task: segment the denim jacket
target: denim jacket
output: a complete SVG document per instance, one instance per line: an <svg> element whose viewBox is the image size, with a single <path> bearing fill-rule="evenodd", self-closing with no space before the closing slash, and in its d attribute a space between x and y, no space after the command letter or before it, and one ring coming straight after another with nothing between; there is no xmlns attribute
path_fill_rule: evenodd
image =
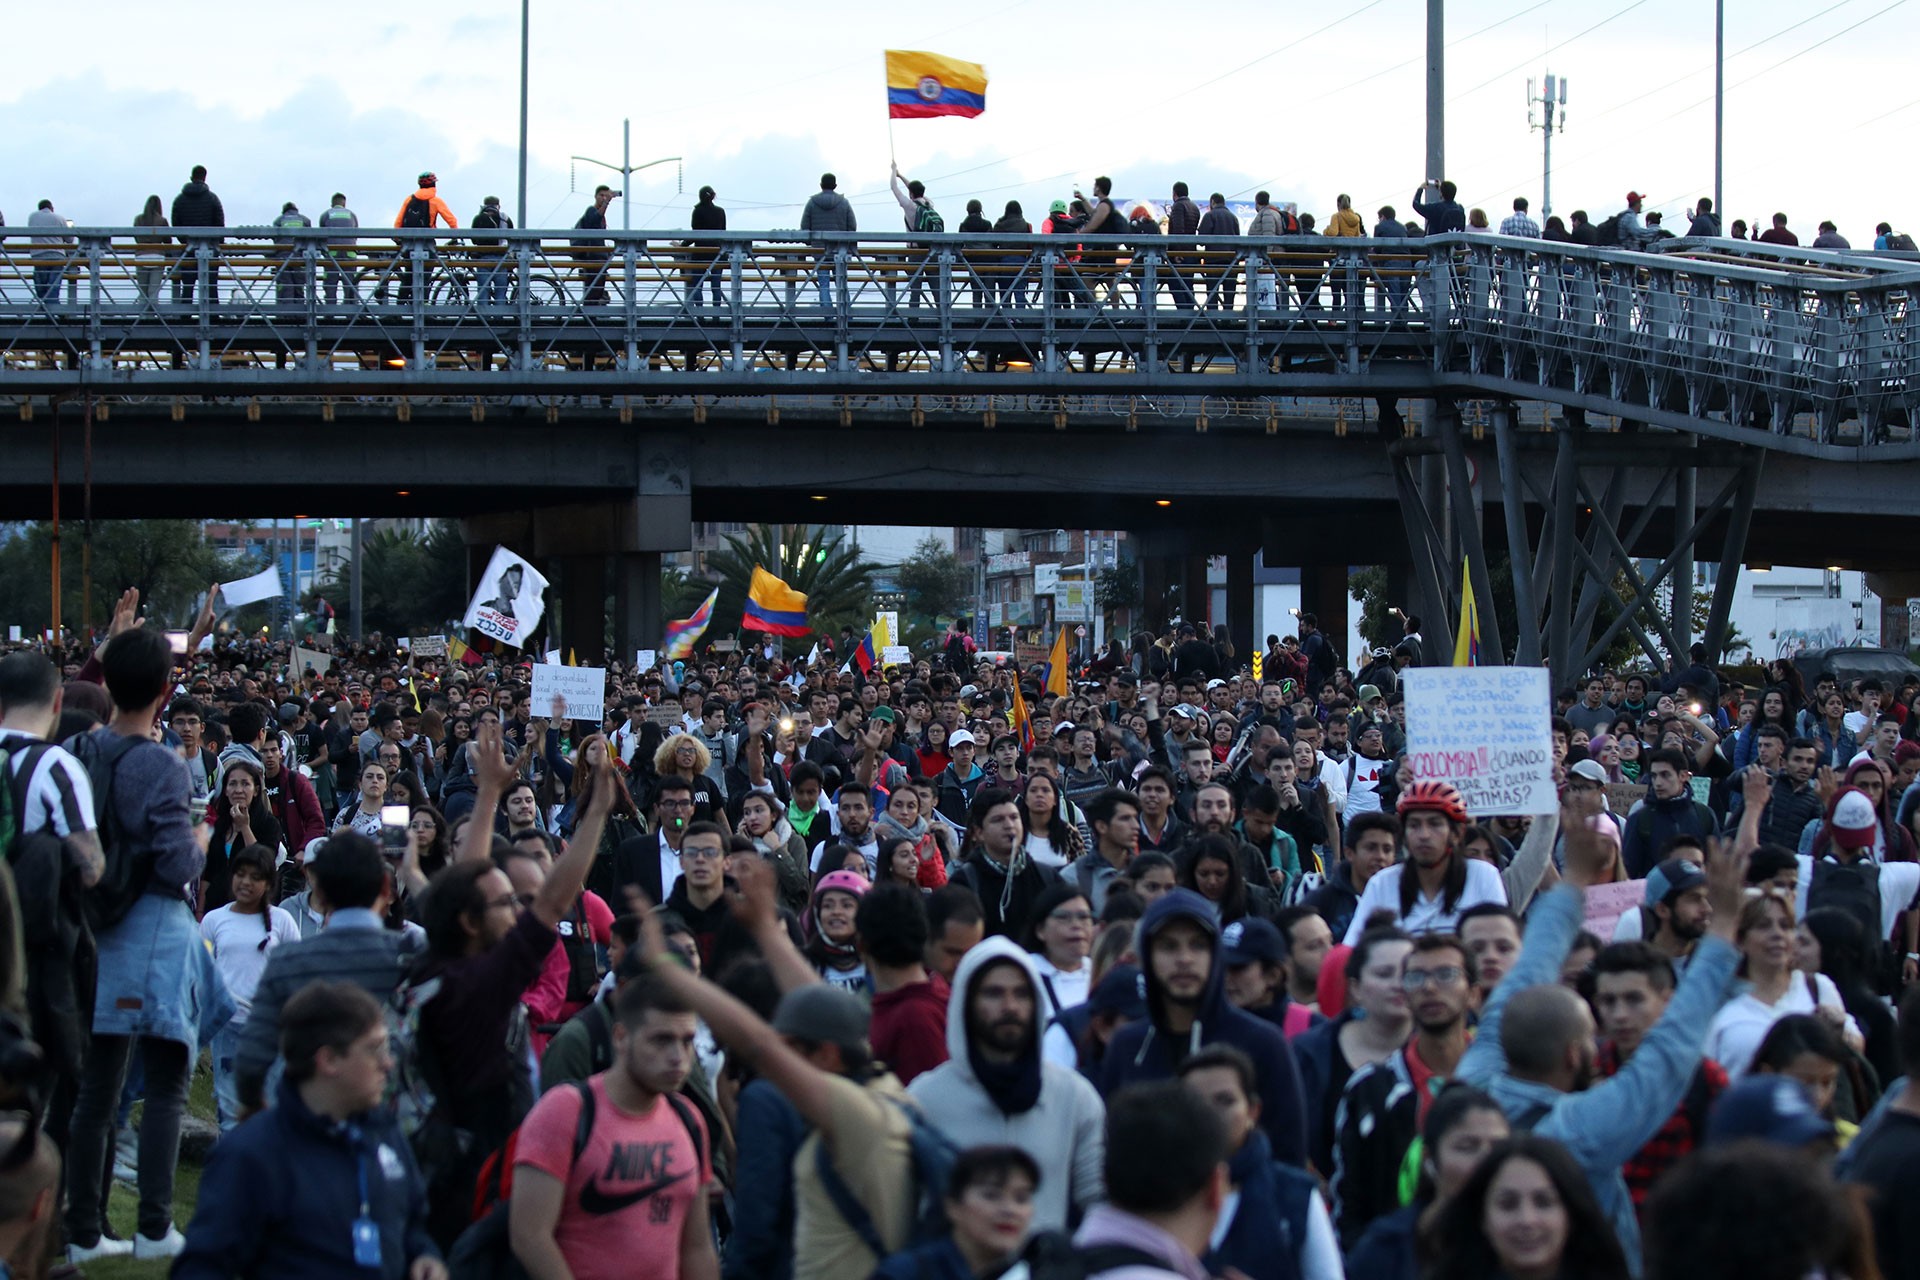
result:
<svg viewBox="0 0 1920 1280"><path fill-rule="evenodd" d="M182 899L150 893L141 896L123 919L98 934L98 976L93 1029L96 1034L116 1036L145 1036L179 1042L195 1052L232 1018L236 1008L199 933L191 908Z"/></svg>
<svg viewBox="0 0 1920 1280"><path fill-rule="evenodd" d="M1660 1129L1682 1101L1700 1059L1709 1022L1729 996L1738 955L1732 946L1714 936L1701 939L1667 1010L1619 1074L1571 1095L1509 1074L1499 1035L1505 1006L1517 990L1557 981L1563 961L1582 923L1582 893L1564 884L1535 901L1519 958L1488 1002L1471 1047L1460 1063L1455 1077L1488 1090L1511 1119L1546 1106L1551 1109L1532 1127L1540 1135L1561 1142L1586 1173L1603 1210L1613 1224L1633 1274L1641 1272L1640 1232L1620 1168Z"/></svg>

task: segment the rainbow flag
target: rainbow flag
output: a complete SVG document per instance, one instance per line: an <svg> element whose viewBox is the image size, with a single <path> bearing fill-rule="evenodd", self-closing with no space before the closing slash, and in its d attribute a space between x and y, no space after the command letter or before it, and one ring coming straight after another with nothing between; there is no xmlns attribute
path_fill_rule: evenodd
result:
<svg viewBox="0 0 1920 1280"><path fill-rule="evenodd" d="M1452 666L1479 666L1480 635L1477 606L1467 565L1463 561L1462 578L1462 601L1460 620Z"/></svg>
<svg viewBox="0 0 1920 1280"><path fill-rule="evenodd" d="M757 630L780 636L805 636L809 631L806 612L806 596L756 564L753 572L741 626L743 630Z"/></svg>
<svg viewBox="0 0 1920 1280"><path fill-rule="evenodd" d="M984 112L987 75L982 65L927 52L887 50L885 56L890 119L947 116L974 117Z"/></svg>
<svg viewBox="0 0 1920 1280"><path fill-rule="evenodd" d="M718 593L717 586L689 618L668 622L661 649L667 661L682 661L692 656L696 642L710 624Z"/></svg>

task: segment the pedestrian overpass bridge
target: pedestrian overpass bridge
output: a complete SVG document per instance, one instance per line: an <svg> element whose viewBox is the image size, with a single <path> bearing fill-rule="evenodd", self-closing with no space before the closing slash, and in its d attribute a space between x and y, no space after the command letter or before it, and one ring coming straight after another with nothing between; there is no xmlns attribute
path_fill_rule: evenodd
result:
<svg viewBox="0 0 1920 1280"><path fill-rule="evenodd" d="M857 520L886 496L884 522L1062 524L1213 532L1220 549L1312 538L1338 510L1345 556L1408 562L1430 613L1444 614L1463 560L1484 573L1483 502L1503 507L1503 538L1558 667L1578 656L1555 616L1593 613L1558 592L1673 549L1647 593L1710 545L1736 577L1754 515L1835 514L1846 519L1764 521L1773 559L1902 557L1920 451L1913 427L1920 380L1912 255L1833 254L1720 241L1674 241L1649 254L1471 234L1407 240L976 237L801 237L796 233L597 233L591 241L520 231L487 246L444 233L175 229L166 245L111 228L0 235L0 413L10 404L0 501L22 516L45 512L57 487L109 514L227 511L236 489L267 509L449 514L535 513L528 536L575 555L587 538L617 554L677 549L690 518Z"/></svg>

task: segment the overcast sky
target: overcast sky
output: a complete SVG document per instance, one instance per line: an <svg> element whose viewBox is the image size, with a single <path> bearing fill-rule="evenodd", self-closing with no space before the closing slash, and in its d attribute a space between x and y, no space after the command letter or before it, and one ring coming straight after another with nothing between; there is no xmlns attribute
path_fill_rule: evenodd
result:
<svg viewBox="0 0 1920 1280"><path fill-rule="evenodd" d="M632 225L681 228L698 185L714 184L737 229L792 227L822 168L837 170L867 229L896 229L899 215L884 191L888 152L881 50L918 47L985 63L991 78L985 116L895 123L900 165L925 180L952 227L973 195L993 213L1017 197L1037 221L1048 201L1106 172L1121 196L1162 195L1173 179L1238 196L1261 185L1323 218L1343 190L1368 214L1384 201L1402 208L1424 173L1424 0L1221 0L1197 8L1118 0L1092 6L985 0L963 6L856 0L813 6L755 1L661 5L575 0L533 5L530 213L533 226L570 226L602 172L581 165L570 193L570 153L619 161L621 117L632 116L634 161L684 155L684 196L669 163L634 179ZM44 195L79 225L126 225L150 191L171 199L194 162L207 164L231 224L267 221L290 198L311 216L342 189L365 223L390 223L420 169L433 169L463 224L489 193L515 206L520 7L511 0L405 6L349 0L295 6L15 5L7 29L16 55L1 93L0 210L17 226ZM1497 223L1517 193L1540 205L1540 135L1528 131L1525 82L1548 68L1570 80L1568 132L1555 138L1554 209L1606 215L1635 187L1672 214L1712 189L1713 0L1448 0L1448 176ZM1804 241L1829 216L1860 246L1881 217L1911 231L1910 139L1920 130L1920 92L1906 70L1920 36L1920 5L1904 0L1733 0L1728 4L1727 203L1734 218L1786 212Z"/></svg>

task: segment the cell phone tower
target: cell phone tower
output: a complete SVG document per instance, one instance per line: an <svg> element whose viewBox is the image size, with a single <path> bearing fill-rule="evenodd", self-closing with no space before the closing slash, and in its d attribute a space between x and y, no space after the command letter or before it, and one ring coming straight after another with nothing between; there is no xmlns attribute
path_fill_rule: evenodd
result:
<svg viewBox="0 0 1920 1280"><path fill-rule="evenodd" d="M1543 180L1540 218L1543 223L1552 211L1550 192L1552 138L1557 128L1564 129L1568 81L1549 72L1544 75L1543 92L1536 92L1542 86L1530 77L1528 82L1529 127L1543 131Z"/></svg>

